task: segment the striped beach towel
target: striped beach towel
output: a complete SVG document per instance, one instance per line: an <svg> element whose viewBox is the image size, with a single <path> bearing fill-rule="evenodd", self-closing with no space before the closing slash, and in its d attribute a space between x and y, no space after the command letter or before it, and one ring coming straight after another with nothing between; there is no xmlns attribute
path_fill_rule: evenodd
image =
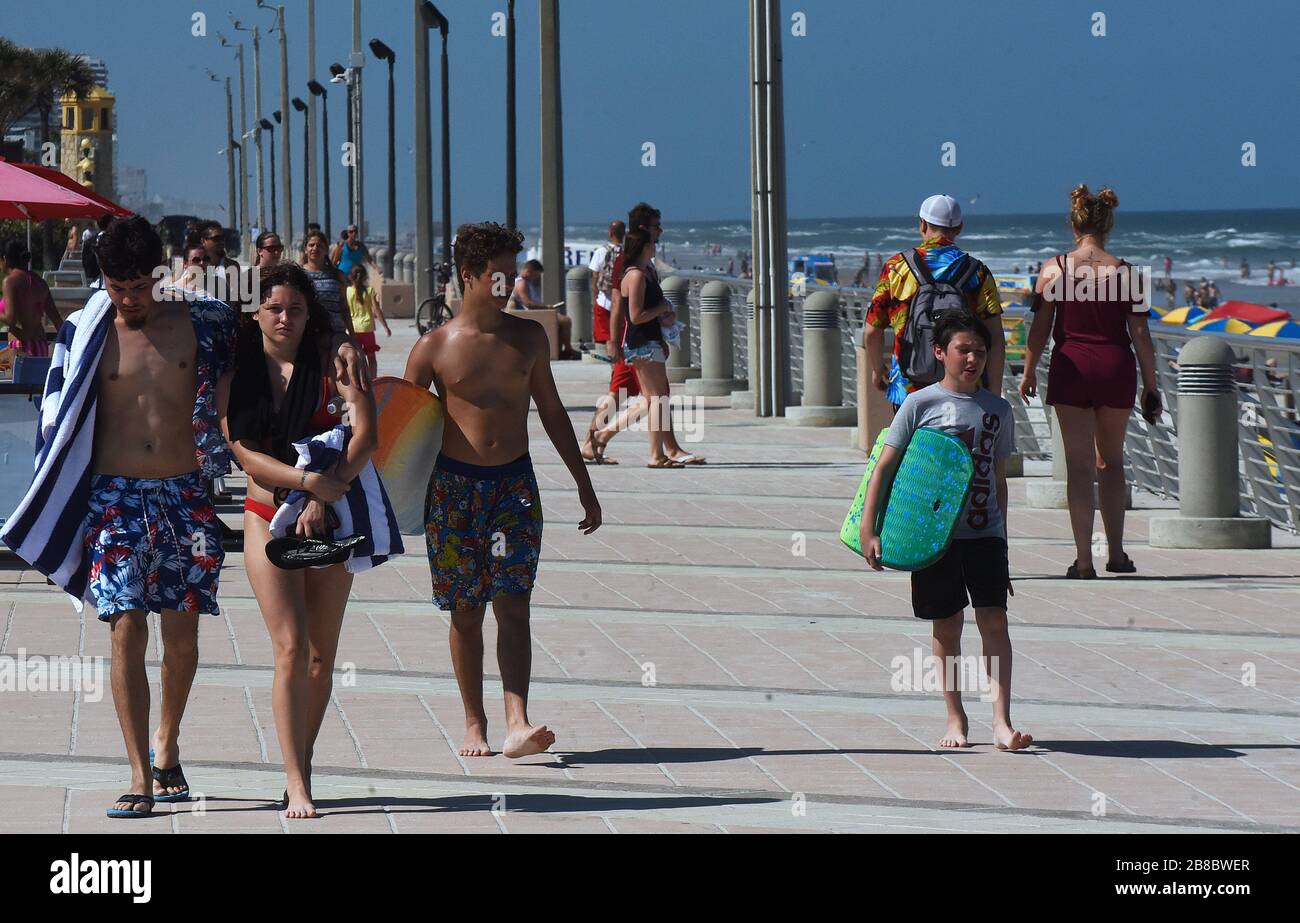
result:
<svg viewBox="0 0 1300 923"><path fill-rule="evenodd" d="M112 304L106 291L93 294L85 307L69 316L60 329L47 375L35 445L35 476L24 497L5 524L0 536L7 546L72 597L79 612L88 586L88 573L84 563L84 524L88 509L96 409L96 375L112 316Z"/></svg>
<svg viewBox="0 0 1300 923"><path fill-rule="evenodd" d="M395 514L377 471L370 461L365 467L352 481L346 494L329 506L339 518L339 525L332 537L338 541L360 533L367 539L355 546L344 567L353 574L371 569L405 552ZM296 467L316 472L328 469L340 458L351 435L351 428L341 424L310 439L294 443L299 456ZM291 531L308 497L306 491L292 490L279 506L271 521L270 532L273 538L283 537Z"/></svg>

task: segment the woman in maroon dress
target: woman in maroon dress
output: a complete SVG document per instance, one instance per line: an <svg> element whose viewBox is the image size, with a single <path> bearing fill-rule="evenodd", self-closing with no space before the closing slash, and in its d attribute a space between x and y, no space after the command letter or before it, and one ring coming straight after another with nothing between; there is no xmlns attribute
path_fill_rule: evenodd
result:
<svg viewBox="0 0 1300 923"><path fill-rule="evenodd" d="M1071 193L1070 219L1076 240L1075 249L1048 262L1038 277L1020 392L1026 400L1037 393L1036 368L1050 332L1053 340L1045 401L1054 408L1066 454L1068 504L1077 557L1065 576L1087 580L1098 576L1092 559L1094 512L1093 483L1097 483L1104 530L1108 546L1107 572L1132 573L1137 569L1123 549L1123 530L1127 493L1123 451L1126 429L1137 395L1137 366L1141 368L1143 409L1150 415L1158 415L1161 404L1156 382L1154 351L1148 326L1149 292L1138 270L1104 249L1118 199L1108 186L1094 195L1082 184Z"/></svg>

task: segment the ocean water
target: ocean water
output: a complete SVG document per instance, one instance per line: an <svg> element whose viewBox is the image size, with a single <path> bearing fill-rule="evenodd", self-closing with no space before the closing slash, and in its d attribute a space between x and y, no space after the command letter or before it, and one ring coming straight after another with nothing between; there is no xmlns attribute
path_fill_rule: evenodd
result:
<svg viewBox="0 0 1300 923"><path fill-rule="evenodd" d="M1127 212L1119 208L1108 249L1134 264L1151 266L1155 278L1163 277L1163 259L1171 258L1173 276L1179 280L1207 278L1216 280L1226 297L1300 307L1300 209L1160 212ZM1020 272L1073 246L1066 214L982 215L970 208L960 243L998 273ZM835 256L838 268L851 274L861 264L865 252L888 255L918 242L915 217L870 218L794 219L788 225L789 254L828 253ZM722 268L738 251L752 248L749 221L675 222L668 218L664 221L663 255L681 268ZM566 227L566 241L575 249L588 250L605 240L605 224L576 224ZM1271 259L1283 269L1291 285L1268 288L1266 266ZM1250 265L1251 278L1240 278L1240 263L1244 257ZM721 245L722 253L716 256L705 252L709 244ZM529 239L535 241L536 228L528 229Z"/></svg>

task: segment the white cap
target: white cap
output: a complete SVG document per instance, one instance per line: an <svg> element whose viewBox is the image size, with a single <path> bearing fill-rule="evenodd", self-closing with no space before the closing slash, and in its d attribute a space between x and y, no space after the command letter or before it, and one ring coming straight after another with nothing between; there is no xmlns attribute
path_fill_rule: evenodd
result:
<svg viewBox="0 0 1300 923"><path fill-rule="evenodd" d="M941 194L931 196L924 200L919 211L919 217L929 224L947 228L957 227L962 224L962 218L961 209L958 203L953 197Z"/></svg>

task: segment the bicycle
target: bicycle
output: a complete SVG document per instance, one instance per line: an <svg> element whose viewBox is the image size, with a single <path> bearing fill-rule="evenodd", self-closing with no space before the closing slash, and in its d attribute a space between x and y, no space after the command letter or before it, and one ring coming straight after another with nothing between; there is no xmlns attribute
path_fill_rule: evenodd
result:
<svg viewBox="0 0 1300 923"><path fill-rule="evenodd" d="M446 301L445 288L451 277L449 264L443 263L436 267L437 277L436 294L423 300L416 310L415 317L418 332L421 336L433 329L441 326L451 319L453 315Z"/></svg>

